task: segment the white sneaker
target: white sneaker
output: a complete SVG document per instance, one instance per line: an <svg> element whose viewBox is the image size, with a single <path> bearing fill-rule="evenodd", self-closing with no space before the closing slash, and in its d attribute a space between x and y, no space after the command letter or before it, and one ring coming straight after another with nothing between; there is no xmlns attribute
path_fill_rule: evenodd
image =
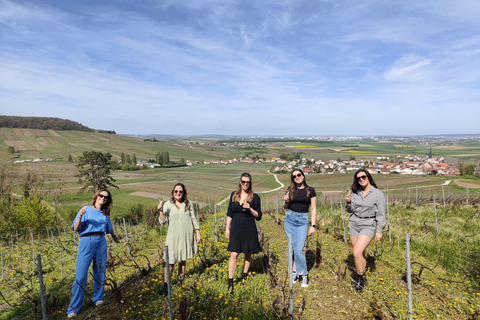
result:
<svg viewBox="0 0 480 320"><path fill-rule="evenodd" d="M104 301L102 300L98 300L95 302L95 306L99 306L99 305L103 304Z"/></svg>
<svg viewBox="0 0 480 320"><path fill-rule="evenodd" d="M68 316L66 317L71 318L75 317L78 315L74 312L72 312L66 315Z"/></svg>
<svg viewBox="0 0 480 320"><path fill-rule="evenodd" d="M303 275L302 280L301 288L302 287L307 287L309 286L309 282L308 275Z"/></svg>
<svg viewBox="0 0 480 320"><path fill-rule="evenodd" d="M293 284L297 283L299 280L299 278L296 272L294 272L296 271L292 272Z"/></svg>

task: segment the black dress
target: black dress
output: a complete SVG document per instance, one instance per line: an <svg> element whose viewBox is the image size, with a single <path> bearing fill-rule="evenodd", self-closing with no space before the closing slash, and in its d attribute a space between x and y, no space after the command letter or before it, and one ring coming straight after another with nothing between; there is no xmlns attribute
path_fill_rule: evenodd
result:
<svg viewBox="0 0 480 320"><path fill-rule="evenodd" d="M227 216L232 218L230 232L230 237L227 251L248 254L257 254L262 250L260 246L255 220L261 220L262 215L261 208L261 198L256 194L253 195L253 200L249 203L252 209L258 212L258 218L256 218L247 210L243 209L239 202L233 202L232 199L235 192L232 192L228 209Z"/></svg>

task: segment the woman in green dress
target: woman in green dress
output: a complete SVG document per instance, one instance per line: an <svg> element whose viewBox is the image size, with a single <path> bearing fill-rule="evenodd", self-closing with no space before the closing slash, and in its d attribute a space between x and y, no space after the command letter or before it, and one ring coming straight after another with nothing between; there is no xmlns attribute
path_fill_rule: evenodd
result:
<svg viewBox="0 0 480 320"><path fill-rule="evenodd" d="M182 183L178 183L174 186L170 200L164 203L160 202L158 206L159 214L159 220L160 224L168 224L168 230L165 245L168 246L170 275L172 274L175 263L179 261L178 274L179 281L184 279L186 266L186 260L191 258L197 253L198 249L197 245L201 240L198 221L194 213L194 209L192 204L187 197L187 191L185 187ZM164 286L161 293L164 297L168 294L167 275L167 271L165 268Z"/></svg>

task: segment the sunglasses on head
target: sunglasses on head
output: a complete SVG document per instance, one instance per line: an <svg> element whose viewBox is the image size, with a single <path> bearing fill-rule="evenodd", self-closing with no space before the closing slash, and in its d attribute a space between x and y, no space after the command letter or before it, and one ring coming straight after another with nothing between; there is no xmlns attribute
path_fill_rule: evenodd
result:
<svg viewBox="0 0 480 320"><path fill-rule="evenodd" d="M107 199L110 197L107 195L99 194L98 196L99 198L103 198Z"/></svg>
<svg viewBox="0 0 480 320"><path fill-rule="evenodd" d="M295 178L293 179L301 177L302 175L303 174L299 173L295 175L292 174L292 178Z"/></svg>
<svg viewBox="0 0 480 320"><path fill-rule="evenodd" d="M365 175L361 175L363 176L358 176L357 179L358 181L367 179L367 176Z"/></svg>
<svg viewBox="0 0 480 320"><path fill-rule="evenodd" d="M249 181L243 181L242 179L241 184L242 184L246 185L252 183Z"/></svg>
<svg viewBox="0 0 480 320"><path fill-rule="evenodd" d="M183 191L181 190L174 190L174 193L177 194L178 193L179 194L183 194Z"/></svg>

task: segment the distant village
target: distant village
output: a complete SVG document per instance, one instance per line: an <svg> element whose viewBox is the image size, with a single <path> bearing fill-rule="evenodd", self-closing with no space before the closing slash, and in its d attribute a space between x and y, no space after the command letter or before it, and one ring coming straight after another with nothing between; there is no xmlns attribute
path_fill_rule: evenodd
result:
<svg viewBox="0 0 480 320"><path fill-rule="evenodd" d="M356 159L342 161L334 160L325 161L305 158L291 161L273 158L259 159L255 160L249 157L240 158L236 159L195 161L187 160L185 164L189 166L199 164L223 164L246 163L272 163L272 171L277 173L288 172L297 167L302 168L305 174L321 173L325 174L344 173L355 171L363 167L372 174L397 174L420 175L460 175L459 166L451 163L445 163L443 157L438 158L434 158L430 155L426 157L410 156L399 156L392 159L388 157L378 157L374 160L354 160Z"/></svg>

